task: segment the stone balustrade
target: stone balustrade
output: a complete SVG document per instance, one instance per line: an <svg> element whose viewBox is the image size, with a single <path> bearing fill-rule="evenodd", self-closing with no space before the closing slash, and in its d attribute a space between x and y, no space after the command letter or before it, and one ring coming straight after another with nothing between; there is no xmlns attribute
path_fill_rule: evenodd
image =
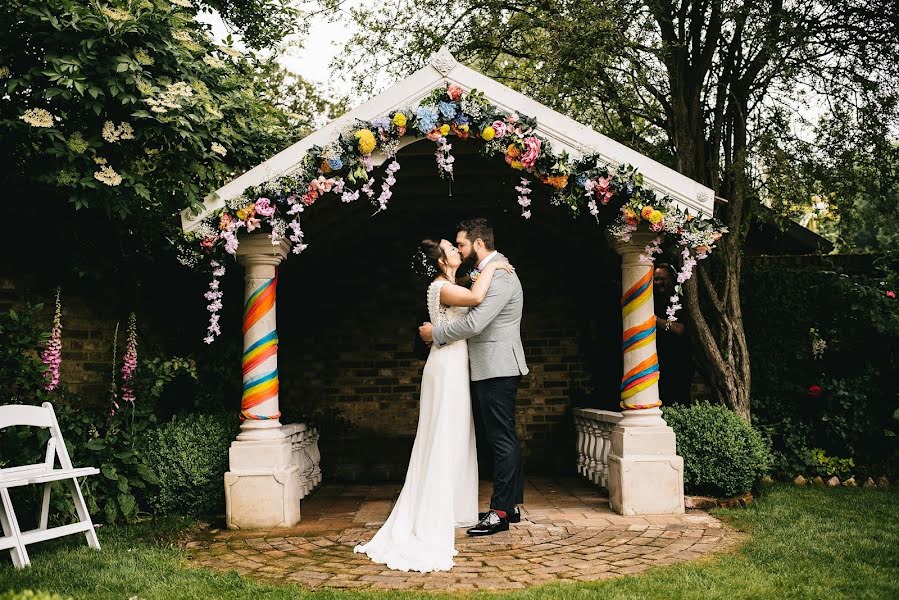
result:
<svg viewBox="0 0 899 600"><path fill-rule="evenodd" d="M293 463L299 467L299 495L300 501L310 494L322 481L322 474L320 466L321 455L318 445L320 435L317 428L304 423L283 425L281 429L290 442L292 451Z"/></svg>
<svg viewBox="0 0 899 600"><path fill-rule="evenodd" d="M586 408L577 408L573 411L577 437L577 450L578 454L577 465L578 472L584 477L595 484L607 489L609 485L609 468L608 459L611 447L612 431L622 417L622 413L618 412Z"/></svg>

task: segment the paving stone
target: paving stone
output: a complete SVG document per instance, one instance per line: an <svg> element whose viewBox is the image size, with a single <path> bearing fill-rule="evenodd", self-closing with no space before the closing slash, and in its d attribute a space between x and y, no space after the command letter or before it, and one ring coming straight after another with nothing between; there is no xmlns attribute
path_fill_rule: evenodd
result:
<svg viewBox="0 0 899 600"><path fill-rule="evenodd" d="M456 532L457 564L450 572L421 573L393 571L351 551L356 544L369 541L389 514L400 490L400 485L325 485L303 501L303 521L292 529L265 531L211 530L184 544L190 562L198 567L237 572L241 575L310 588L419 590L460 592L480 590L498 592L563 581L592 581L636 573L650 568L695 559L729 546L741 536L709 515L695 510L686 515L627 517L611 513L607 500L598 496L590 483L572 479L534 479L527 481L522 521L507 532L486 538L468 538L461 529ZM482 481L481 505L488 503L490 485Z"/></svg>

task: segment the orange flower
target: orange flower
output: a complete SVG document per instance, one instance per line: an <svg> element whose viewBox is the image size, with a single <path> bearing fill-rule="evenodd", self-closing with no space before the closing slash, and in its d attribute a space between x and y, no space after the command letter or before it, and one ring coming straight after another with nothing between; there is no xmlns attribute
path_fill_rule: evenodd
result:
<svg viewBox="0 0 899 600"><path fill-rule="evenodd" d="M320 169L323 173L328 174L331 170L331 168L327 160L324 160L321 164Z"/></svg>
<svg viewBox="0 0 899 600"><path fill-rule="evenodd" d="M507 148L506 153L509 157L516 158L521 155L521 151L518 147L511 143Z"/></svg>
<svg viewBox="0 0 899 600"><path fill-rule="evenodd" d="M545 182L546 183L557 189L563 189L567 186L568 182L568 175L556 175L546 177Z"/></svg>
<svg viewBox="0 0 899 600"><path fill-rule="evenodd" d="M649 219L652 214L654 210L651 206L644 206L641 211L641 215L643 219Z"/></svg>

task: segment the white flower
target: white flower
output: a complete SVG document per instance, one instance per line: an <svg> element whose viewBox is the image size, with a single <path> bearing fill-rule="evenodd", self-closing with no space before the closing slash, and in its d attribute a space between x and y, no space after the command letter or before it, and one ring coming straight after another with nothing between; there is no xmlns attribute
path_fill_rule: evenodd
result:
<svg viewBox="0 0 899 600"><path fill-rule="evenodd" d="M100 170L94 173L94 178L109 186L114 187L119 185L122 181L122 177L117 173L109 165L103 165Z"/></svg>
<svg viewBox="0 0 899 600"><path fill-rule="evenodd" d="M235 49L227 47L220 47L219 49L224 53L234 58L239 58L243 56L243 53Z"/></svg>
<svg viewBox="0 0 899 600"><path fill-rule="evenodd" d="M187 8L191 8L193 7L192 3L188 0L169 0L172 4L181 7Z"/></svg>
<svg viewBox="0 0 899 600"><path fill-rule="evenodd" d="M210 66L214 68L222 68L226 65L222 60L210 54L206 54L203 58L203 62Z"/></svg>
<svg viewBox="0 0 899 600"><path fill-rule="evenodd" d="M211 151L224 157L227 153L226 148L221 144L217 142L213 142L211 145Z"/></svg>
<svg viewBox="0 0 899 600"><path fill-rule="evenodd" d="M25 111L19 118L34 127L43 127L48 128L54 126L54 119L52 114L47 110L40 108L33 108Z"/></svg>
<svg viewBox="0 0 899 600"><path fill-rule="evenodd" d="M131 125L123 121L118 127L111 121L106 121L102 129L102 137L108 142L113 143L122 140L134 139L134 131Z"/></svg>

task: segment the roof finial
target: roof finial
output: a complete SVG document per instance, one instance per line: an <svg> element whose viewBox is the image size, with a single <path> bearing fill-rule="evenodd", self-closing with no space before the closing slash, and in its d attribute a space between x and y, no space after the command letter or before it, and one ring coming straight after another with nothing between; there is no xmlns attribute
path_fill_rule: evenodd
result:
<svg viewBox="0 0 899 600"><path fill-rule="evenodd" d="M442 75L447 75L458 63L458 62L445 46L442 46L430 59L429 64Z"/></svg>

